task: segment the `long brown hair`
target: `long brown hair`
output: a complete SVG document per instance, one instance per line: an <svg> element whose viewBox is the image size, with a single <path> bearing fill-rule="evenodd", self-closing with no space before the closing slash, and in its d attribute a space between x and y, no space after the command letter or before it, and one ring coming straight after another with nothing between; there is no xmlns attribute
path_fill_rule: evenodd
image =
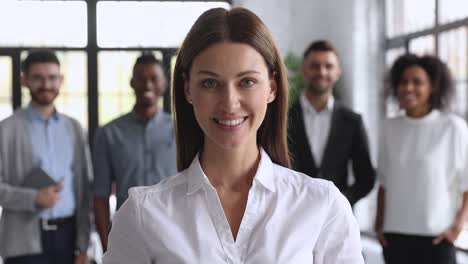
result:
<svg viewBox="0 0 468 264"><path fill-rule="evenodd" d="M192 106L185 100L184 85L185 78L190 78L189 73L192 63L197 55L212 44L228 41L247 44L256 49L263 57L269 70L270 78L274 78L277 83L277 92L275 100L268 104L266 115L257 133L257 141L265 150L274 162L286 167L290 166L286 133L287 127L287 108L288 104L287 93L288 89L287 76L284 64L277 47L274 42L270 32L260 19L252 12L243 8L235 8L229 11L222 8L214 8L203 13L194 24L186 37L179 51L174 70L174 75L172 89L172 104L174 117L177 148L178 167L179 171L188 168L194 157L199 152L203 145L204 135L196 120Z"/></svg>

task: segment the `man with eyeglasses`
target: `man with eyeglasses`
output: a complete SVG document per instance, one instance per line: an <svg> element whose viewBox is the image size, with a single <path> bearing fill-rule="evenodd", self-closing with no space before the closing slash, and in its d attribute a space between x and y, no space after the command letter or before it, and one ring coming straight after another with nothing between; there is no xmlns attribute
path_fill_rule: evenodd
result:
<svg viewBox="0 0 468 264"><path fill-rule="evenodd" d="M90 194L92 174L91 162L86 138L80 125L77 121L57 111L54 105L64 78L60 71L60 62L51 50L37 50L30 53L22 63L22 84L28 88L31 96L31 101L27 107L16 111L13 115L0 122L0 206L4 207L0 222L0 254L5 260L5 264L48 264L87 263L86 251L88 246L90 231Z"/></svg>

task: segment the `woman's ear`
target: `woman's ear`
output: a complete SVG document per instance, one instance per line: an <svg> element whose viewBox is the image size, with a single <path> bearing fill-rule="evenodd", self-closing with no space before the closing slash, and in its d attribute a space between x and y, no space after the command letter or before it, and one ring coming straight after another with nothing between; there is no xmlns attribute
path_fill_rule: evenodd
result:
<svg viewBox="0 0 468 264"><path fill-rule="evenodd" d="M272 77L274 78L270 79L270 83L269 87L270 87L269 92L268 99L267 97L267 102L270 103L274 101L276 97L277 93L277 83L276 78Z"/></svg>

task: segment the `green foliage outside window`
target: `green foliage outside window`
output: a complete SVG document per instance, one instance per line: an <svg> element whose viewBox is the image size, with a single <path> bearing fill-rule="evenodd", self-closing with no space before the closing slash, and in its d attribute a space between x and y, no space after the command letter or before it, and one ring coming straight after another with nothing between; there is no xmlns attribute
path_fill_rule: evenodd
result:
<svg viewBox="0 0 468 264"><path fill-rule="evenodd" d="M293 54L290 51L284 59L286 67L288 71L289 93L289 107L298 100L304 88L304 83L302 78L301 73L302 58Z"/></svg>

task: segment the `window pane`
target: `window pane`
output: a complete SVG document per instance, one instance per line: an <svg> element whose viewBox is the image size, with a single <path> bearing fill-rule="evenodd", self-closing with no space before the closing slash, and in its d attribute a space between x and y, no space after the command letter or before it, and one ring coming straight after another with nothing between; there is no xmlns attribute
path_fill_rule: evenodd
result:
<svg viewBox="0 0 468 264"><path fill-rule="evenodd" d="M466 81L456 81L455 86L455 94L451 103L451 109L457 114L463 117L465 117L467 112L467 102L468 98L467 93L467 85Z"/></svg>
<svg viewBox="0 0 468 264"><path fill-rule="evenodd" d="M87 64L86 53L81 51L68 51L66 52L56 52L61 64L61 70L64 76L64 82L60 89L60 93L56 100L55 104L58 110L59 111L72 117L78 120L84 128L88 128L88 112L87 89ZM30 99L29 90L25 87L22 88L22 104L25 105L29 104ZM22 60L28 55L24 52L22 56Z"/></svg>
<svg viewBox="0 0 468 264"><path fill-rule="evenodd" d="M218 7L230 8L229 4L225 2L185 2L163 1L159 2L113 1L106 1L97 3L97 38L99 47L179 47L188 31L198 17L205 11L211 8Z"/></svg>
<svg viewBox="0 0 468 264"><path fill-rule="evenodd" d="M0 56L0 120L1 120L8 116L12 114L12 61L11 57L7 56Z"/></svg>
<svg viewBox="0 0 468 264"><path fill-rule="evenodd" d="M439 15L440 23L445 23L452 22L459 19L467 18L468 16L468 1L464 0L441 0L443 1L439 1Z"/></svg>
<svg viewBox="0 0 468 264"><path fill-rule="evenodd" d="M445 32L439 35L439 54L440 58L446 62L450 68L451 72L456 80L467 80L468 75L467 68L467 57L468 59L467 50L468 46L467 37L468 36L466 27L461 27L461 28Z"/></svg>
<svg viewBox="0 0 468 264"><path fill-rule="evenodd" d="M390 37L420 30L434 26L435 22L435 0L386 0L386 13L387 35Z"/></svg>
<svg viewBox="0 0 468 264"><path fill-rule="evenodd" d="M12 86L12 61L11 57L7 56L0 56L0 99L9 99L11 98Z"/></svg>
<svg viewBox="0 0 468 264"><path fill-rule="evenodd" d="M386 117L392 117L396 116L401 113L401 109L400 109L398 101L393 98L390 94L391 93L389 89L385 89L384 95L385 97L385 113ZM405 53L405 48L403 47L399 47L401 48L396 48L387 50L386 53L386 65L387 75L394 62L397 58Z"/></svg>
<svg viewBox="0 0 468 264"><path fill-rule="evenodd" d="M461 116L466 116L468 98L466 88L467 90L466 83L468 78L467 61L468 53L467 31L466 27L460 27L462 28L444 32L439 35L439 55L441 59L447 63L453 76L456 81L454 100L452 106L454 111Z"/></svg>
<svg viewBox="0 0 468 264"><path fill-rule="evenodd" d="M405 53L405 48L403 47L399 48L396 48L387 50L386 53L386 65L389 70L392 65L397 58Z"/></svg>
<svg viewBox="0 0 468 264"><path fill-rule="evenodd" d="M2 120L11 115L13 111L12 110L12 105L10 100L8 100L0 99L0 120Z"/></svg>
<svg viewBox="0 0 468 264"><path fill-rule="evenodd" d="M425 36L417 38L411 40L409 44L409 49L410 53L419 54L417 55L435 54L435 39L433 35L427 35L429 36Z"/></svg>
<svg viewBox="0 0 468 264"><path fill-rule="evenodd" d="M130 85L130 81L132 76L132 71L135 61L142 52L136 51L103 51L98 54L98 75L99 82L98 86L99 110L99 124L103 125L123 114L128 113L132 109L135 100L133 91ZM162 54L158 51L153 51L156 58L162 60Z"/></svg>
<svg viewBox="0 0 468 264"><path fill-rule="evenodd" d="M84 47L87 43L87 7L85 1L0 1L0 26L0 46L57 46Z"/></svg>
<svg viewBox="0 0 468 264"><path fill-rule="evenodd" d="M99 97L99 121L100 125L104 125L108 123L118 117L131 111L134 104L134 98L133 94L104 94Z"/></svg>

